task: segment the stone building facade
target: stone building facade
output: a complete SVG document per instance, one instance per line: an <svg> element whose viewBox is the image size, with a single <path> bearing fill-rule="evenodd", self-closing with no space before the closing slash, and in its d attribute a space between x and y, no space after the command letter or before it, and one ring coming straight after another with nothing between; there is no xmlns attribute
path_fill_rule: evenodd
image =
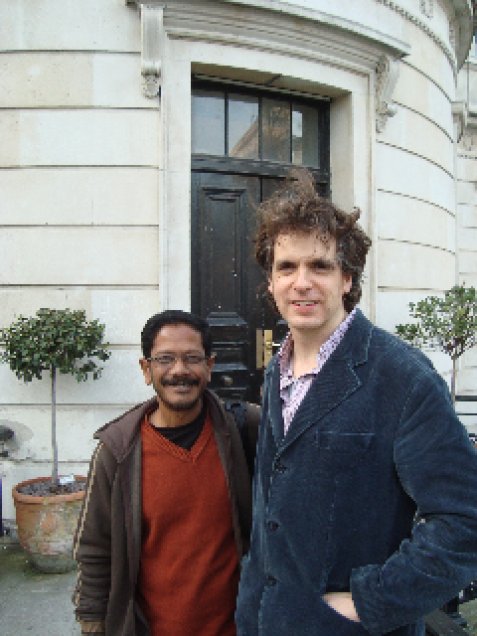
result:
<svg viewBox="0 0 477 636"><path fill-rule="evenodd" d="M345 209L362 208L362 224L373 240L361 306L370 318L389 330L408 318L408 301L445 290L460 281L477 286L477 56L471 45L474 25L470 0L252 0L147 0L43 0L39 3L20 0L0 4L0 299L0 326L42 307L85 308L89 317L103 320L113 353L100 381L77 385L71 378L60 378L58 425L62 472L84 472L93 447L92 432L130 405L149 396L138 369L140 331L147 317L164 308L191 308L209 316L216 330L220 356L216 381L224 393L246 395L247 377L260 381L259 340L273 332L266 313L254 307L256 277L248 255L254 203L282 178L291 165L311 165L334 201ZM1 468L4 519L14 516L8 492L14 482L49 472L49 382L22 385L3 364L0 368L0 421L16 432ZM476 394L477 357L475 350L466 355L459 371L458 392ZM443 375L449 375L449 360L435 354L434 361ZM208 147L223 137L219 151Z"/></svg>

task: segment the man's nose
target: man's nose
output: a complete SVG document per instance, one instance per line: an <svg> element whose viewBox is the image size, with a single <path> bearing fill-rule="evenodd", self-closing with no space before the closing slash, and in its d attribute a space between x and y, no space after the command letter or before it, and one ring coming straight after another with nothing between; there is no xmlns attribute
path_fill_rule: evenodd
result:
<svg viewBox="0 0 477 636"><path fill-rule="evenodd" d="M296 275L294 281L294 287L298 289L307 289L311 287L311 281L309 268L305 266L299 266L296 271Z"/></svg>
<svg viewBox="0 0 477 636"><path fill-rule="evenodd" d="M182 356L176 356L174 360L174 361L170 367L170 370L172 370L177 373L178 372L183 372L184 370L189 371L189 370Z"/></svg>

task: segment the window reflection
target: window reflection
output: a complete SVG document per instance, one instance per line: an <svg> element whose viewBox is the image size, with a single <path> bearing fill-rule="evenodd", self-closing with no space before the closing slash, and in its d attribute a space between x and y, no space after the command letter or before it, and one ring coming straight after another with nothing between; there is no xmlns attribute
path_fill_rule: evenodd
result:
<svg viewBox="0 0 477 636"><path fill-rule="evenodd" d="M213 90L201 89L194 89L192 95L192 153L231 157L240 159L273 161L278 163L308 166L312 168L320 168L320 136L322 124L320 118L321 108L312 102L256 94L252 94L247 91L242 92L217 89Z"/></svg>
<svg viewBox="0 0 477 636"><path fill-rule="evenodd" d="M199 153L215 155L225 155L225 98L224 93L217 91L204 91L196 90L192 96L192 153Z"/></svg>
<svg viewBox="0 0 477 636"><path fill-rule="evenodd" d="M259 102L257 97L234 94L229 94L228 129L228 142L229 156L241 158L255 159L259 158L258 127Z"/></svg>
<svg viewBox="0 0 477 636"><path fill-rule="evenodd" d="M262 103L262 137L263 159L268 160L286 163L290 163L290 105L284 101L263 98Z"/></svg>
<svg viewBox="0 0 477 636"><path fill-rule="evenodd" d="M292 164L319 167L319 139L318 114L315 108L301 104L294 104L292 112Z"/></svg>

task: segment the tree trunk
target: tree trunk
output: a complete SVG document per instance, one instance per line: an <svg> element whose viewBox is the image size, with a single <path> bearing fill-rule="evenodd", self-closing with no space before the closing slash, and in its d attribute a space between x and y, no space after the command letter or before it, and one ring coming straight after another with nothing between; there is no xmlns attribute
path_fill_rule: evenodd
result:
<svg viewBox="0 0 477 636"><path fill-rule="evenodd" d="M456 382L457 362L457 358L452 358L452 366L451 387L451 392L452 402L455 407L455 398Z"/></svg>
<svg viewBox="0 0 477 636"><path fill-rule="evenodd" d="M56 369L53 365L51 368L51 438L53 462L52 469L52 483L56 488L59 479L58 472L58 452L56 430Z"/></svg>

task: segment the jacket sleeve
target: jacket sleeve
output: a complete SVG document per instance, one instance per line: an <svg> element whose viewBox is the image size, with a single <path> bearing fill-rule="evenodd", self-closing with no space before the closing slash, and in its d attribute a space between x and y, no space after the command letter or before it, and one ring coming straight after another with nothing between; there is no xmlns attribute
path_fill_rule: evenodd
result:
<svg viewBox="0 0 477 636"><path fill-rule="evenodd" d="M109 451L100 443L92 456L88 475L85 498L79 519L74 542L74 556L78 564L78 577L73 599L76 609L76 617L81 623L83 633L103 633L111 580L111 492L116 473L116 465Z"/></svg>
<svg viewBox="0 0 477 636"><path fill-rule="evenodd" d="M394 464L403 489L415 502L418 511L411 537L403 541L397 551L381 565L372 564L353 570L351 578L351 591L358 613L365 628L372 634L384 634L402 625L414 622L458 594L477 574L477 454L455 413L445 382L434 371L417 378L402 407L399 426L394 445Z"/></svg>

